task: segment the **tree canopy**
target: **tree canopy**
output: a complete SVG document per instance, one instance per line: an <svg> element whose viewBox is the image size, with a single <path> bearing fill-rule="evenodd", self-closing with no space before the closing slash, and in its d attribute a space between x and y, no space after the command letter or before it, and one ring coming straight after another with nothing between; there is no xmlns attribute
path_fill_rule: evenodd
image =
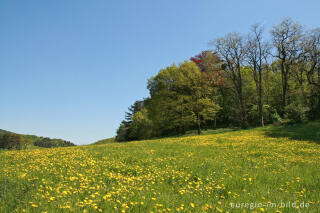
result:
<svg viewBox="0 0 320 213"><path fill-rule="evenodd" d="M121 124L117 132L117 141L136 140L175 134L183 134L189 130L196 130L199 135L202 129L222 127L240 127L245 129L251 126L261 126L272 123L284 124L316 119L320 119L320 32L319 28L308 30L300 24L287 17L279 24L270 29L270 40L266 39L264 28L258 24L253 25L249 33L244 35L234 32L213 40L210 44L213 49L204 51L177 65L172 65L160 70L158 74L149 79L147 86L150 96L141 101L137 101L130 107L125 119Z"/></svg>

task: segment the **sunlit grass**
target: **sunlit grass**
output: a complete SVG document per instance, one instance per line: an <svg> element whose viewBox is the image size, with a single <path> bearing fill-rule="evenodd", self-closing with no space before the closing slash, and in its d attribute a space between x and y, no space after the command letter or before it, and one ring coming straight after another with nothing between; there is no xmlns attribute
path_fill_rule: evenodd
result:
<svg viewBox="0 0 320 213"><path fill-rule="evenodd" d="M285 130L272 127L263 128L241 131L230 131L222 133L194 136L171 138L125 143L111 143L104 145L97 145L61 148L18 151L0 151L0 212L122 212L241 212L245 211L270 212L320 212L320 145L314 140L306 141L285 135ZM231 203L275 203L286 202L297 202L297 208L264 207L248 208L232 208ZM298 208L301 203L309 203L309 208ZM277 131L283 131L281 135L273 133ZM319 127L319 122L311 125Z"/></svg>

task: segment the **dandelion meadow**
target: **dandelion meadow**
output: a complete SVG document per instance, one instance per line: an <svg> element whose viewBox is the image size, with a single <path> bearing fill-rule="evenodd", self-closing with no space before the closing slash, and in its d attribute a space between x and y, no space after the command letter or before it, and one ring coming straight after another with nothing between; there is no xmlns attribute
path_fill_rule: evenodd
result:
<svg viewBox="0 0 320 213"><path fill-rule="evenodd" d="M189 136L124 143L112 143L97 145L16 151L0 151L0 212L320 212L320 161L319 134L315 131L305 131L319 129L320 122L313 122L306 126L280 127L269 127L247 130L210 133L198 136Z"/></svg>
<svg viewBox="0 0 320 213"><path fill-rule="evenodd" d="M41 0L25 1L0 0L0 181L0 213L139 213L258 212L303 212L320 213L320 203L320 1L278 0L246 1L187 1L183 0L139 1L45 1Z"/></svg>

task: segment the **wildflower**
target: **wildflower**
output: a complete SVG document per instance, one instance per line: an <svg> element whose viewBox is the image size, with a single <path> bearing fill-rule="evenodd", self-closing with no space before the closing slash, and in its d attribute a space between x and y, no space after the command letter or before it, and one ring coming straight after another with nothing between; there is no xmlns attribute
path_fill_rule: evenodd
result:
<svg viewBox="0 0 320 213"><path fill-rule="evenodd" d="M39 207L38 206L37 204L32 203L31 206L35 208Z"/></svg>
<svg viewBox="0 0 320 213"><path fill-rule="evenodd" d="M223 210L218 207L216 207L216 210L219 212L223 212Z"/></svg>

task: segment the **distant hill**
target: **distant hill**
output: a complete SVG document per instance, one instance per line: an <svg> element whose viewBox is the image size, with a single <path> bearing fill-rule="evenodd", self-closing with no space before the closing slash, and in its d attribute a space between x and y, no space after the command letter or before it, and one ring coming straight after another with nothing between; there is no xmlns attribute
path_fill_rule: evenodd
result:
<svg viewBox="0 0 320 213"><path fill-rule="evenodd" d="M91 144L94 145L106 144L115 142L115 138L113 137L111 138L103 139L95 142Z"/></svg>
<svg viewBox="0 0 320 213"><path fill-rule="evenodd" d="M59 147L76 146L72 142L61 139L52 138L39 136L34 135L20 134L11 132L6 130L0 129L0 137L5 134L10 133L17 134L21 136L23 142L27 144L28 144L28 148L43 147L48 148L55 147Z"/></svg>
<svg viewBox="0 0 320 213"><path fill-rule="evenodd" d="M6 134L7 133L11 133L8 131L0 129L0 135Z"/></svg>

